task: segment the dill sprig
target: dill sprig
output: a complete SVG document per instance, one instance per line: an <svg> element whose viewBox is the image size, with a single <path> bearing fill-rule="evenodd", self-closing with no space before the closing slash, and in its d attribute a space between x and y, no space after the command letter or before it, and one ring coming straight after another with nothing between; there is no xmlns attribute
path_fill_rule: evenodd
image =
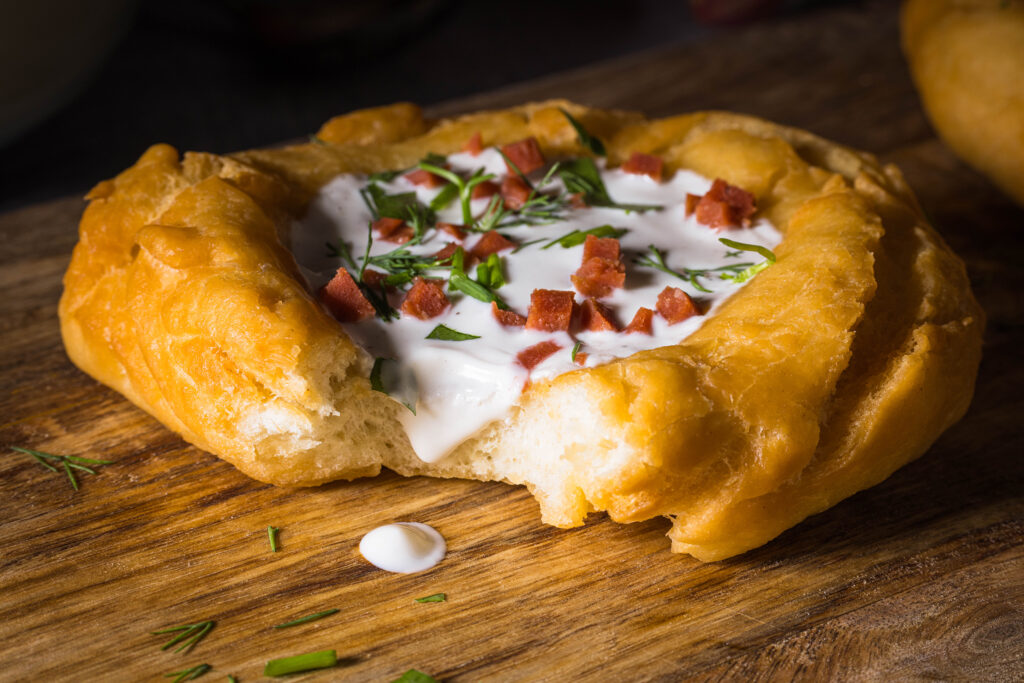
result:
<svg viewBox="0 0 1024 683"><path fill-rule="evenodd" d="M753 265L752 263L737 263L715 268L706 268L696 269L684 268L680 270L673 269L666 264L663 252L653 245L649 245L649 256L645 255L638 258L634 261L639 265L653 268L688 282L699 291L707 293L711 291L699 283L697 278L708 277L714 273L720 273L720 278L727 279L726 274L739 274L746 268Z"/></svg>
<svg viewBox="0 0 1024 683"><path fill-rule="evenodd" d="M278 629L287 628L311 622L339 612L339 609L330 609L308 615L297 619L273 626L273 628Z"/></svg>
<svg viewBox="0 0 1024 683"><path fill-rule="evenodd" d="M174 652L189 651L213 629L215 625L214 620L206 621L167 628L152 632L151 635L156 635L179 632L160 648L165 651L176 644L182 643Z"/></svg>
<svg viewBox="0 0 1024 683"><path fill-rule="evenodd" d="M166 678L174 677L173 683L180 683L184 681L193 680L212 670L212 666L208 664L204 663L183 670L164 674Z"/></svg>
<svg viewBox="0 0 1024 683"><path fill-rule="evenodd" d="M50 464L47 460L58 461L69 479L74 490L79 491L79 484L72 470L77 470L94 475L98 473L87 465L99 465L110 464L115 461L91 459L75 456L59 455L16 446L9 446L14 451L29 455L45 468L54 472L59 472L58 468Z"/></svg>
<svg viewBox="0 0 1024 683"><path fill-rule="evenodd" d="M549 224L562 219L570 204L570 199L565 192L544 193L539 190L550 183L560 168L560 162L555 162L536 185L530 184L531 191L522 207L514 211L505 208L501 197L496 195L492 197L487 207L472 229L477 232L485 232L496 229L523 225L532 226Z"/></svg>
<svg viewBox="0 0 1024 683"><path fill-rule="evenodd" d="M617 209L629 212L641 212L664 209L661 205L638 204L628 204L616 202L611 198L596 166L593 160L587 157L581 157L563 163L558 173L568 192L581 194L586 204L590 206Z"/></svg>

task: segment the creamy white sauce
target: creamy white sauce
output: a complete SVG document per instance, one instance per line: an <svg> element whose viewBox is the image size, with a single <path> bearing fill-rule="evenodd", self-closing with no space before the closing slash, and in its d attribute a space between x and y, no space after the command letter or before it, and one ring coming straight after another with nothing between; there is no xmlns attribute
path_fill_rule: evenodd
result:
<svg viewBox="0 0 1024 683"><path fill-rule="evenodd" d="M424 571L438 564L446 555L446 544L444 538L433 528L425 524L412 522L401 522L378 527L367 533L360 541L359 549L364 558L378 568L397 573L414 573Z"/></svg>
<svg viewBox="0 0 1024 683"><path fill-rule="evenodd" d="M520 243L543 239L514 253L501 251L507 284L497 292L514 311L526 316L533 289L574 290L570 276L581 266L583 246L541 248L548 242L575 230L586 230L605 225L628 230L619 238L626 267L626 284L601 301L625 327L640 306L655 310L657 296L667 285L683 289L700 304L705 313L672 326L655 314L652 335L584 331L574 335L587 355L586 366L594 366L647 349L676 344L696 330L741 285L714 275L699 279L709 294L674 276L632 262L653 244L663 251L671 268L709 269L742 262L761 262L761 256L748 252L729 257L719 237L772 248L782 240L779 231L762 219L748 227L717 232L684 215L686 194L704 195L712 181L685 169L660 184L645 176L602 167L601 176L611 197L616 202L662 205L661 211L634 212L598 207L571 210L565 220L546 225L503 228L499 232ZM549 333L501 326L493 317L489 304L446 289L453 305L443 314L425 322L408 315L387 323L375 318L344 326L348 335L374 357L398 358L405 388L393 397L416 406L416 413L402 411L402 422L419 459L434 463L492 421L503 419L518 401L526 381L549 378L578 368L571 357L574 340L568 333ZM368 183L364 175L340 175L327 184L312 202L305 217L292 227L292 249L314 292L331 279L342 261L328 255L325 242L344 239L358 259L365 249L371 213L358 193ZM491 147L476 157L460 153L447 157L452 170L469 172L482 167L500 177L506 173L502 157ZM549 338L562 347L529 372L515 361L518 352ZM402 177L380 185L390 194L415 191L421 203L428 204L440 190L417 187ZM439 324L481 338L457 342L424 339ZM433 254L454 238L432 230L430 239L409 249L416 254ZM458 200L437 215L440 221L462 224ZM394 250L398 244L375 240L370 253L375 255ZM473 201L474 217L486 210L487 199ZM462 245L468 252L482 236L471 234ZM562 188L558 180L544 189Z"/></svg>

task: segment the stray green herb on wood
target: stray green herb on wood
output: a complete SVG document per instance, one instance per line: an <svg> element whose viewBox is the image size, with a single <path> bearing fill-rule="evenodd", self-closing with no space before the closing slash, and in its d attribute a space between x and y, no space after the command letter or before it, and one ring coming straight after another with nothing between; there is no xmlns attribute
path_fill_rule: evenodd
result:
<svg viewBox="0 0 1024 683"><path fill-rule="evenodd" d="M11 446L11 450L32 456L41 465L54 472L59 472L57 468L50 464L47 460L59 462L70 481L75 491L79 490L79 484L72 470L78 470L90 474L97 474L97 472L87 465L99 465L110 464L114 461L92 459L75 456L58 455L17 446Z"/></svg>
<svg viewBox="0 0 1024 683"><path fill-rule="evenodd" d="M215 625L214 621L210 620L197 623L165 628L151 633L153 635L165 634L175 632L180 632L161 647L161 650L165 650L180 642L184 641L174 652L189 651L213 629Z"/></svg>

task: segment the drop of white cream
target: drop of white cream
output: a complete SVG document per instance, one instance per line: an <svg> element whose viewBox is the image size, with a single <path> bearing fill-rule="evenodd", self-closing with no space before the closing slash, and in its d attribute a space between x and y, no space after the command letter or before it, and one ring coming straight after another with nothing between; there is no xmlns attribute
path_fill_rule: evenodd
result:
<svg viewBox="0 0 1024 683"><path fill-rule="evenodd" d="M401 522L378 527L367 533L360 542L359 549L364 558L377 567L391 572L402 573L413 573L427 570L440 562L446 554L446 543L440 533L426 524L411 522Z"/></svg>

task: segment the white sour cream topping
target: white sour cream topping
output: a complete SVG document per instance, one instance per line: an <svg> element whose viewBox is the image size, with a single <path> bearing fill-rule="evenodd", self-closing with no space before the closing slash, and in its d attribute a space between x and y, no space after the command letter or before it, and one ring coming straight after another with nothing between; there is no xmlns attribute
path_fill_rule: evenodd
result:
<svg viewBox="0 0 1024 683"><path fill-rule="evenodd" d="M706 312L672 326L655 314L652 335L583 331L576 334L588 368L647 349L676 344L696 330L741 285L711 274L698 280L708 293L670 274L634 263L652 244L661 249L670 268L710 269L764 260L756 252L733 252L717 240L721 237L774 249L782 235L769 223L759 219L750 227L717 232L684 215L686 194L704 195L712 180L682 169L660 184L646 176L606 168L599 162L602 180L615 202L662 205L659 211L633 212L597 207L570 210L564 220L545 225L502 228L499 232L521 244L543 239L516 252L502 251L506 284L497 292L514 311L526 316L533 289L574 290L570 277L582 264L583 247L544 246L574 230L583 231L605 225L628 230L619 239L626 268L626 285L601 301L624 328L641 306L655 311L658 294L668 285L685 290ZM401 419L417 456L427 462L435 462L492 421L504 419L516 404L528 379L541 380L579 368L570 357L575 341L568 333L550 333L503 326L493 318L489 304L445 289L453 305L441 315L426 322L407 315L390 323L374 318L343 326L352 339L375 357L399 359L398 373L406 389L394 392L395 398L416 405L416 414L403 409ZM346 240L357 260L365 250L371 213L358 192L369 183L365 176L344 174L327 183L310 204L306 216L292 227L292 250L314 292L331 279L342 261L329 255L324 243ZM507 171L498 150L489 148L476 157L461 152L446 159L452 169L467 174L481 167L501 180ZM547 339L562 347L529 372L515 361L518 352ZM380 186L390 194L415 191L420 202L428 204L441 190L414 186L402 176ZM432 229L428 240L409 249L416 254L434 254L454 238ZM467 341L426 340L426 336L439 324L481 338ZM455 224L463 223L458 201L438 213L438 220ZM370 255L386 253L399 245L374 239ZM474 217L485 211L487 199L472 201ZM467 253L482 236L470 233L463 245ZM557 179L544 188L548 192L563 188ZM437 271L437 278L447 278L445 271Z"/></svg>
<svg viewBox="0 0 1024 683"><path fill-rule="evenodd" d="M433 528L425 524L412 522L403 522L378 527L367 533L360 541L359 549L364 558L378 568L397 573L416 573L433 567L443 559L446 553L446 544L444 538Z"/></svg>

